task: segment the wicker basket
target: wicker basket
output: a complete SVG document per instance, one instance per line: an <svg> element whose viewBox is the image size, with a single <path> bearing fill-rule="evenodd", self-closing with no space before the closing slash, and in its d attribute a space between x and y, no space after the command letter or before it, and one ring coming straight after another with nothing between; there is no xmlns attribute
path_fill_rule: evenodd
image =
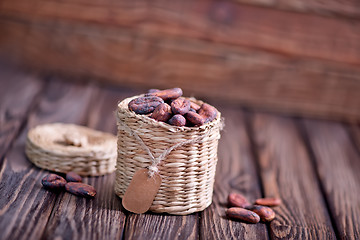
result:
<svg viewBox="0 0 360 240"><path fill-rule="evenodd" d="M117 116L118 122L118 155L116 169L115 192L119 197L123 196L135 172L141 168L148 168L152 162L147 152L139 141L134 135L138 136L155 157L159 156L171 147L181 142L192 141L192 143L181 146L175 149L158 165L159 173L162 179L162 183L158 192L151 206L150 211L161 213L164 212L177 215L184 215L203 210L211 204L212 200L213 188L217 159L217 155L218 141L220 137L220 131L222 127L221 114L219 113L215 120L199 127L178 127L154 120L146 116L136 114L128 109L128 102L139 96L135 96L124 100L118 104ZM202 104L202 101L195 100L198 104Z"/></svg>
<svg viewBox="0 0 360 240"><path fill-rule="evenodd" d="M96 176L108 174L115 170L116 160L116 137L111 134L98 131L85 127L72 124L53 123L49 124L40 125L32 129L28 132L25 151L30 161L34 163L38 167L53 171L64 173L72 171L84 176ZM79 146L67 145L67 136L75 135L76 139L71 140L79 140ZM82 140L82 146L80 143Z"/></svg>

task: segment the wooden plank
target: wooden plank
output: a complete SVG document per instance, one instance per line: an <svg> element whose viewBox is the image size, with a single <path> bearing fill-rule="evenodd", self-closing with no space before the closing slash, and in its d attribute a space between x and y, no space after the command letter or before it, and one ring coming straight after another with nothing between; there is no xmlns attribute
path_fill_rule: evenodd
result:
<svg viewBox="0 0 360 240"><path fill-rule="evenodd" d="M360 153L360 125L355 123L351 124L350 123L349 132L350 130L350 135L352 139L352 140L357 148L357 149Z"/></svg>
<svg viewBox="0 0 360 240"><path fill-rule="evenodd" d="M36 239L41 237L55 202L58 195L42 188L41 179L47 172L36 167L27 160L24 153L25 142L27 130L36 125L55 121L82 124L85 120L84 118L91 93L91 88L78 85L64 83L57 81L51 81L40 101L39 107L35 111L30 114L26 128L16 142L14 146L5 157L3 165L0 172L0 226L1 238L6 239Z"/></svg>
<svg viewBox="0 0 360 240"><path fill-rule="evenodd" d="M24 0L3 0L1 8L3 16L18 18L23 18L28 20L41 19L48 21L56 20L62 22L67 20L89 24L94 23L99 23L105 26L117 26L138 33L146 33L150 36L175 36L193 39L205 39L209 41L226 44L244 46L291 55L324 59L359 65L360 61L359 55L360 43L360 21L349 21L345 19L324 17L305 14L297 14L266 8L261 8L237 3L233 1L168 1L152 4L145 1L127 2L109 2L105 4L83 3L75 3L63 1L46 1L38 0L30 3Z"/></svg>
<svg viewBox="0 0 360 240"><path fill-rule="evenodd" d="M259 179L257 176L256 168L250 147L249 139L246 132L244 118L242 111L223 106L219 106L219 110L225 119L225 129L222 133L220 142L218 155L219 159L217 167L214 190L213 202L211 206L201 213L201 219L200 224L201 228L200 235L200 239L268 239L268 234L265 224L246 224L236 221L227 219L225 212L227 205L227 197L230 192L236 192L241 193L248 198L250 202L262 196L261 192Z"/></svg>
<svg viewBox="0 0 360 240"><path fill-rule="evenodd" d="M283 0L236 0L239 2L248 4L279 9L291 11L310 13L319 15L330 16L360 18L360 6L357 0L340 1L334 0L329 0L325 2L321 1L307 0L297 0L293 1Z"/></svg>
<svg viewBox="0 0 360 240"><path fill-rule="evenodd" d="M296 0L292 1L282 0L236 0L235 2L248 5L264 7L304 13L308 13L325 16L360 18L360 9L359 2L356 0L338 1L334 0L329 0L325 3L321 1L307 0ZM73 16L78 9L82 6L92 7L95 13L97 19L101 17L108 16L108 21L112 20L115 11L111 11L105 12L110 8L132 8L137 7L140 12L147 8L152 6L158 8L177 8L177 10L181 10L185 5L179 1L172 1L172 3L165 3L161 0L148 2L146 1L136 1L136 3L123 1L108 1L94 0L90 1L82 0L62 0L63 8L68 7L70 12L65 16ZM18 10L27 7L33 7L27 1L21 0L17 0L16 2L11 4L7 3L5 7ZM45 6L40 6L36 9L39 13L44 12L53 14L53 8L54 3L45 3ZM88 14L83 13L82 17L85 16L89 18ZM35 1L36 4L40 5L41 1ZM71 7L75 7L74 11ZM62 13L64 16L66 13Z"/></svg>
<svg viewBox="0 0 360 240"><path fill-rule="evenodd" d="M43 237L46 239L56 238L58 236L67 239L121 239L123 235L125 220L126 216L121 205L121 201L114 193L113 187L115 174L110 174L105 176L84 178L83 181L93 186L97 189L97 196L92 200L82 199L70 194L63 194L58 198ZM124 98L134 94L130 91L116 90L109 88L97 88L96 93L92 94L92 97L88 114L86 118L88 127L116 134L116 123L114 113L118 101Z"/></svg>
<svg viewBox="0 0 360 240"><path fill-rule="evenodd" d="M25 121L30 109L36 102L39 95L44 86L43 82L37 77L18 72L0 61L0 139L0 163L1 163L5 153L16 137ZM13 94L16 93L16 96Z"/></svg>
<svg viewBox="0 0 360 240"><path fill-rule="evenodd" d="M156 214L147 213L139 215L133 214L129 214L127 219L125 232L124 239L198 239L199 233L198 217L196 213L185 216L176 216L164 214Z"/></svg>
<svg viewBox="0 0 360 240"><path fill-rule="evenodd" d="M30 29L26 23L1 21L3 25L4 34L0 45L7 49L29 66L33 68L76 76L91 76L123 85L152 88L153 87L164 88L180 86L191 95L202 97L210 97L257 107L301 115L347 120L360 119L360 71L358 67L342 64L305 58L297 58L230 45L226 45L202 40L195 40L163 36L150 36L146 34L132 32L127 29L121 29L96 25L91 26L64 23L55 27L55 23L35 22Z"/></svg>
<svg viewBox="0 0 360 240"><path fill-rule="evenodd" d="M305 120L305 129L310 141L311 149L315 157L315 163L330 210L331 215L334 220L338 234L340 239L360 239L360 197L360 174L360 158L359 153L355 148L345 128L339 123L335 123L311 120Z"/></svg>
<svg viewBox="0 0 360 240"><path fill-rule="evenodd" d="M265 114L254 114L252 125L252 130L254 133L254 138L259 156L259 162L264 193L266 197L280 197L284 203L275 209L277 215L275 220L270 223L270 233L272 238L301 239L334 239L336 238L321 190L315 172L295 124L290 118L283 118Z"/></svg>

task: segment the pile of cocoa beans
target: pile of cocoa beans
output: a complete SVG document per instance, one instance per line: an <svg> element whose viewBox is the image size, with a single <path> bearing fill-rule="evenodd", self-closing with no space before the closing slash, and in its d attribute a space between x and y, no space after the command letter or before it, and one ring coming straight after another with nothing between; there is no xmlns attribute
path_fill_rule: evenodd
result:
<svg viewBox="0 0 360 240"><path fill-rule="evenodd" d="M257 223L260 221L264 222L268 222L272 221L275 217L275 213L270 207L277 206L281 204L281 199L277 198L264 198L256 199L254 204L250 204L246 198L242 195L238 193L231 193L228 197L228 203L230 208L226 210L226 214L229 218L242 221L248 223Z"/></svg>
<svg viewBox="0 0 360 240"><path fill-rule="evenodd" d="M155 89L150 89L148 93L143 96L136 98L129 102L128 109L138 114L144 114L158 121L162 121L174 126L186 126L191 127L196 126L200 126L215 119L217 115L217 109L207 103L203 103L200 107L197 103L182 97L183 92L181 88L174 88L172 89L161 90Z"/></svg>
<svg viewBox="0 0 360 240"><path fill-rule="evenodd" d="M61 191L65 189L68 192L81 197L86 197L91 198L95 196L96 195L96 191L94 187L87 184L82 183L82 179L79 175L74 172L69 172L70 173L67 173L65 179L62 177L56 174L49 174L47 175L42 179L42 183L43 187L49 190L56 191Z"/></svg>

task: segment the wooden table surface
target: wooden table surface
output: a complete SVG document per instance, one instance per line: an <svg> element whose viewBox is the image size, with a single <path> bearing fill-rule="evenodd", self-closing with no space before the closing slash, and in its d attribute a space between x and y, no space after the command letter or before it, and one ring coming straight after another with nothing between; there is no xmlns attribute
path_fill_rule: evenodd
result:
<svg viewBox="0 0 360 240"><path fill-rule="evenodd" d="M84 199L65 192L57 194L42 189L41 178L49 172L38 168L29 162L24 153L24 146L27 130L39 124L54 122L75 123L116 134L116 125L113 113L119 100L145 91L100 85L91 81L84 81L75 83L52 77L41 77L12 71L5 67L0 68L0 239L200 239L360 239L360 125L349 125L337 122L306 119L261 112L211 101L224 114L226 126L219 144L219 157L212 205L202 212L184 216L177 216L149 213L137 215L125 211L121 205L121 199L116 196L113 190L114 175L85 178L85 182L94 186L99 191L95 199ZM227 197L230 192L240 192L251 200L261 197L279 197L284 201L281 206L274 208L277 215L275 220L268 224L261 223L253 225L230 220L225 217Z"/></svg>

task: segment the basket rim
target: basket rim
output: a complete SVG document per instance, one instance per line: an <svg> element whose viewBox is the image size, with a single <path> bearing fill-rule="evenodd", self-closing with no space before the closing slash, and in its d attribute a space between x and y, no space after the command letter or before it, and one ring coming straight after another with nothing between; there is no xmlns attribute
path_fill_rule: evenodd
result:
<svg viewBox="0 0 360 240"><path fill-rule="evenodd" d="M198 131L202 132L202 131L210 129L218 125L220 126L222 121L221 117L221 113L220 111L216 109L217 110L217 114L216 118L212 121L207 123L200 126L189 127L185 126L174 126L164 122L158 121L149 117L149 114L137 114L134 112L128 109L128 103L132 100L138 97L142 97L146 94L139 94L141 95L137 95L123 99L123 100L118 102L118 109L117 114L118 116L120 112L148 124L153 125L157 127L159 127L171 132L194 132ZM203 104L204 102L193 97L183 97L185 98L199 104Z"/></svg>
<svg viewBox="0 0 360 240"><path fill-rule="evenodd" d="M83 126L70 123L65 123L56 122L52 123L41 124L34 127L29 130L26 137L26 143L31 144L31 148L35 148L42 152L47 153L51 155L61 156L68 157L66 156L79 157L93 157L94 153L107 154L111 155L112 151L110 152L111 147L110 142L113 141L116 143L116 136L110 133L100 131ZM90 135L102 135L104 142L100 145L88 145L85 147L68 147L65 151L63 147L60 146L56 147L51 147L45 146L40 142L36 140L35 136L38 136L40 132L47 128L66 128L69 127L80 129Z"/></svg>

